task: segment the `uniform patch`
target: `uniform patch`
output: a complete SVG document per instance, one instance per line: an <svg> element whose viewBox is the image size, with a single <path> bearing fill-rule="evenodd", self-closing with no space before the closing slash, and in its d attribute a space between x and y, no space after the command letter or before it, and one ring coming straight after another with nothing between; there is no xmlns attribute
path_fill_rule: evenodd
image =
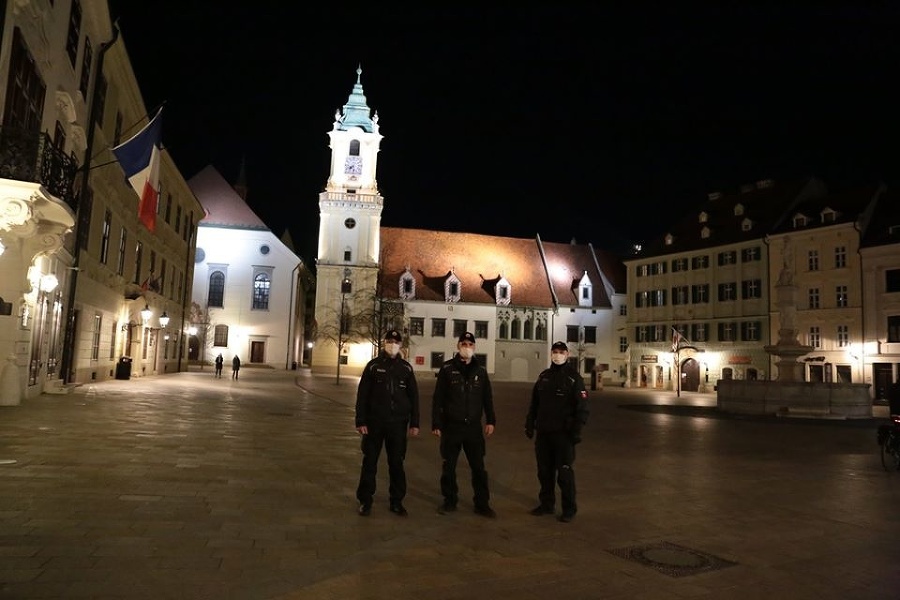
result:
<svg viewBox="0 0 900 600"><path fill-rule="evenodd" d="M588 395L586 390L582 390L580 393L580 397L583 399L587 399Z"/></svg>

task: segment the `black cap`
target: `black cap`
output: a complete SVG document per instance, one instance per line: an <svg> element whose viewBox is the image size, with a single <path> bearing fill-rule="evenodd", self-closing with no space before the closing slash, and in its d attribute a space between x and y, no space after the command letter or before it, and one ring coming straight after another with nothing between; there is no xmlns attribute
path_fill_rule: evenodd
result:
<svg viewBox="0 0 900 600"><path fill-rule="evenodd" d="M568 348L566 344L562 341L558 341L554 343L553 344L551 348L551 352L555 350L561 350L567 352L568 352Z"/></svg>
<svg viewBox="0 0 900 600"><path fill-rule="evenodd" d="M475 338L473 334L469 332L465 332L459 337L458 342L470 342L474 344L476 342Z"/></svg>
<svg viewBox="0 0 900 600"><path fill-rule="evenodd" d="M384 340L390 340L395 341L399 343L402 342L402 337L400 333L396 330L388 330L384 336Z"/></svg>

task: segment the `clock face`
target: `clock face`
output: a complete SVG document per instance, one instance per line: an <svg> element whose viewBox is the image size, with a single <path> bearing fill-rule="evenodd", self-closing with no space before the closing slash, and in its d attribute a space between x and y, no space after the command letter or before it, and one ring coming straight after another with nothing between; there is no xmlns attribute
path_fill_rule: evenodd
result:
<svg viewBox="0 0 900 600"><path fill-rule="evenodd" d="M362 168L362 160L360 156L351 156L346 156L344 169L346 174L355 175L361 174Z"/></svg>

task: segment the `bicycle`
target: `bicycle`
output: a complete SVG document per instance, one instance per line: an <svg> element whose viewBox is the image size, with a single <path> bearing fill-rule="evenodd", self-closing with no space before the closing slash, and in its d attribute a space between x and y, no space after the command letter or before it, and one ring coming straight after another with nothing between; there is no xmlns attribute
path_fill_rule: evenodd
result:
<svg viewBox="0 0 900 600"><path fill-rule="evenodd" d="M881 450L881 461L885 470L900 470L900 415L891 415L891 423L879 425L877 436L877 440Z"/></svg>

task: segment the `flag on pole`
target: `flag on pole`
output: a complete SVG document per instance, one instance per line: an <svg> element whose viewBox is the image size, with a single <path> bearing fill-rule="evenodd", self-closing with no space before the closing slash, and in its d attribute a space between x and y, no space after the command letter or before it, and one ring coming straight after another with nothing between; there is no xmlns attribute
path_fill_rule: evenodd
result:
<svg viewBox="0 0 900 600"><path fill-rule="evenodd" d="M139 196L138 217L150 232L155 232L155 228L159 191L160 148L161 138L161 108L144 128L133 137L111 150L122 167L131 186Z"/></svg>
<svg viewBox="0 0 900 600"><path fill-rule="evenodd" d="M678 351L680 347L681 342L686 339L673 325L672 330L672 351L673 353Z"/></svg>

